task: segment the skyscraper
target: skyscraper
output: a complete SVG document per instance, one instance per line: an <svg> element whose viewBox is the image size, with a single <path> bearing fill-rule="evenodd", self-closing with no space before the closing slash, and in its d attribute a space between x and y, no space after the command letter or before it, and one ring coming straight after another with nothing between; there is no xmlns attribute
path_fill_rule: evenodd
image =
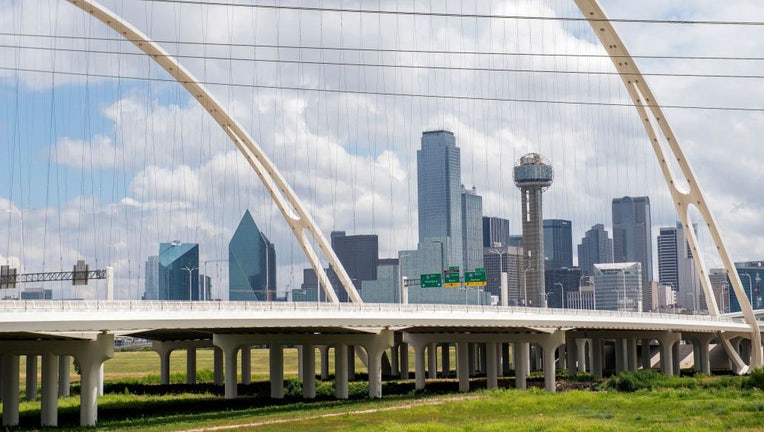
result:
<svg viewBox="0 0 764 432"><path fill-rule="evenodd" d="M642 311L642 291L641 264L637 262L627 263L595 264L594 269L595 301L597 310Z"/></svg>
<svg viewBox="0 0 764 432"><path fill-rule="evenodd" d="M276 265L275 248L265 235L260 231L248 210L246 210L229 244L229 300L236 301L274 300L276 296Z"/></svg>
<svg viewBox="0 0 764 432"><path fill-rule="evenodd" d="M510 231L509 220L497 217L491 217L483 216L483 247L504 247L510 245Z"/></svg>
<svg viewBox="0 0 764 432"><path fill-rule="evenodd" d="M612 204L613 239L613 259L614 263L625 262L641 262L643 284L647 284L653 280L652 263L652 235L649 197L626 197L613 199Z"/></svg>
<svg viewBox="0 0 764 432"><path fill-rule="evenodd" d="M571 221L559 219L546 219L543 221L544 237L545 270L553 270L563 268L571 268L573 265Z"/></svg>
<svg viewBox="0 0 764 432"><path fill-rule="evenodd" d="M347 236L344 231L333 231L331 235L332 248L346 271L356 289L360 291L363 281L377 280L377 268L379 264L379 251L377 235L355 235ZM329 278L340 301L348 301L347 294L341 285L335 271L330 268L328 274Z"/></svg>
<svg viewBox="0 0 764 432"><path fill-rule="evenodd" d="M429 238L451 237L450 247L444 252L444 267L463 264L462 238L462 222L460 150L456 145L454 134L448 130L424 131L421 140L421 149L417 151L418 222L419 226L419 244L427 243Z"/></svg>
<svg viewBox="0 0 764 432"><path fill-rule="evenodd" d="M474 187L470 190L462 188L461 201L462 228L463 272L472 271L476 268L483 268L483 235L482 212L482 197L476 193L476 189Z"/></svg>
<svg viewBox="0 0 764 432"><path fill-rule="evenodd" d="M161 243L159 253L159 269L158 273L159 281L158 300L199 300L199 245L194 243L182 243L178 240L171 243Z"/></svg>
<svg viewBox="0 0 764 432"><path fill-rule="evenodd" d="M705 309L705 304L701 304L701 293L699 279L695 266L691 250L687 241L686 233L680 221L675 227L661 227L658 239L658 260L659 282L672 287L676 294L676 302L679 307L690 310L700 310Z"/></svg>
<svg viewBox="0 0 764 432"><path fill-rule="evenodd" d="M539 154L529 153L521 158L518 165L514 167L513 175L515 184L521 190L522 208L522 221L524 256L526 260L523 279L525 285L523 295L523 300L526 306L540 307L544 303L543 299L545 286L544 277L544 245L542 193L553 183L553 168Z"/></svg>
<svg viewBox="0 0 764 432"><path fill-rule="evenodd" d="M608 233L604 228L604 224L595 224L590 230L586 231L585 235L578 246L578 260L579 266L584 275L591 276L594 270L593 265L600 263L613 263L613 241L609 237Z"/></svg>
<svg viewBox="0 0 764 432"><path fill-rule="evenodd" d="M145 292L142 300L159 300L159 256L149 256L145 264Z"/></svg>

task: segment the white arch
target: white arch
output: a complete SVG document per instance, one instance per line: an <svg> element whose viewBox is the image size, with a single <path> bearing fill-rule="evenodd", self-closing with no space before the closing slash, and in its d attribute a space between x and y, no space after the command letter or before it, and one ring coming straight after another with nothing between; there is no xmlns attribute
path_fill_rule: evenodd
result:
<svg viewBox="0 0 764 432"><path fill-rule="evenodd" d="M751 327L752 346L760 348L752 350L750 367L760 367L762 363L761 337L759 325L750 303L747 299L740 279L721 236L715 221L692 171L676 138L646 81L613 26L596 0L574 0L601 42L617 70L639 114L658 160L678 214L683 226L690 227L689 212L691 206L697 208L708 228L715 246L727 271L736 295L739 300L744 317ZM712 316L718 316L719 312L711 285L708 272L694 230L686 229L687 239L692 251L696 268L699 273L709 312ZM654 124L659 126L669 148L689 186L689 191L682 191L678 189L672 172L667 162L666 155L658 140ZM722 335L721 339L740 372L745 372L744 364L727 339Z"/></svg>
<svg viewBox="0 0 764 432"><path fill-rule="evenodd" d="M95 17L134 44L163 68L203 106L228 135L250 164L268 191L292 230L294 235L309 260L328 299L337 304L338 299L319 260L317 253L309 242L311 237L326 257L352 302L363 303L348 275L327 240L298 197L269 158L240 125L227 112L206 88L186 69L159 45L139 30L108 9L91 0L67 0L72 4Z"/></svg>

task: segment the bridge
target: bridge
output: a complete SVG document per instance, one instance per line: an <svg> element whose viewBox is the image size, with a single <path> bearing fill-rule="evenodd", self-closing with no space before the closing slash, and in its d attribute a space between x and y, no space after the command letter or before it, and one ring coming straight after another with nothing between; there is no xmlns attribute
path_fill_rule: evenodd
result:
<svg viewBox="0 0 764 432"><path fill-rule="evenodd" d="M20 356L26 356L27 369L36 369L39 356L42 370L41 425L56 426L58 397L68 393L70 357L76 358L82 370L80 425L95 426L104 363L112 356L115 336L132 336L150 340L159 356L161 382L168 383L171 351L187 350L189 384L196 380L196 348L215 348L215 381L225 386L225 398L236 398L239 360L244 382L249 381L251 346L266 346L269 351L271 398L283 398L284 346L300 346L300 371L305 399L315 397L316 347L320 350L322 370L327 367L330 348L334 350L336 397L348 398L348 381L357 355L363 359L369 371L369 397L382 397L382 369L408 380L409 349L414 353L416 389L424 388L427 379L437 377L437 353L440 348L443 370L450 371L448 354L454 344L457 352L457 376L460 391L469 391L469 378L479 368L486 373L488 388L496 388L498 377L513 370L516 387L525 389L527 376L534 367L543 370L545 390L554 391L557 368L602 375L605 363L614 363L616 372L658 366L665 374L678 374L680 346L692 345L695 369L709 374L712 350L718 353L722 364L740 374L762 365L761 332L754 311L703 193L674 132L639 67L596 0L574 0L578 21L591 27L593 37L604 49L600 56L612 61L612 72L591 72L592 77L608 73L621 80L627 102L550 100L547 105L626 106L637 111L639 127L643 128L655 157L655 171L668 189L668 203L684 228L698 222L708 233L709 248L717 254L743 310L738 317L721 315L697 232L687 229L687 242L702 289L692 293L694 304L703 297L708 315L515 307L493 306L365 303L314 217L315 200L307 205L293 189L305 173L296 169L289 181L261 145L256 142L235 112L234 90L244 85L233 81L223 85L228 92L211 92L218 83L196 78L208 68L183 65L184 52L170 53L164 46L118 14L91 0L68 0L88 20L99 21L135 46L136 52L155 62L165 73L163 80L181 86L221 130L256 174L316 276L327 303L225 302L163 302L128 300L106 300L0 301L0 340L3 413L3 426L18 425ZM364 89L344 93L392 99L417 96L423 99L526 103L545 101L456 95ZM130 242L135 233L128 227L121 241L111 241L113 226L128 221L137 211L109 220L108 255L143 247ZM122 69L112 75L86 72L24 69L19 58L14 73L51 72L52 84L59 75L123 79ZM188 202L151 202L154 193L145 193L145 207L127 195L118 204L127 208L183 208ZM278 85L252 82L251 89L304 92L317 91L281 83L280 69ZM122 283L135 285L133 259L118 256L124 267L116 272ZM144 166L144 183L133 181L131 187L147 184L166 186L154 178L162 168ZM25 256L24 211L12 206L19 218L20 258ZM351 303L340 303L326 269L333 269L339 285ZM388 12L336 8L326 13L396 15ZM102 237L82 233L87 223L78 220L77 245ZM283 149L273 145L269 150L298 155L302 151L290 142ZM440 269L445 267L444 251L449 241L439 238L430 243L440 245ZM27 396L37 393L36 374L27 375ZM119 105L109 109L111 117L137 107ZM389 198L371 206L394 208L392 185ZM432 69L457 74L459 67L432 65ZM179 129L205 132L206 122L201 126L185 124ZM116 206L92 211L93 218L115 211ZM349 61L332 62L321 58L320 65L348 66ZM349 106L337 115L336 124L350 111L365 109ZM131 157L113 152L113 166ZM223 176L230 167L216 171L212 166L208 177ZM450 19L452 14L427 12L428 17ZM49 230L47 212L41 242L46 243ZM51 102L49 121L55 125L56 103ZM156 218L156 223L173 218L172 210ZM109 153L111 143L99 142L95 147ZM360 183L366 174L353 173L352 181ZM36 259L43 265L49 264L44 251ZM603 119L592 114L592 130ZM69 252L60 240L59 258ZM134 127L121 125L121 134L129 134ZM112 190L128 186L113 179ZM293 61L301 67L312 63L301 58ZM517 20L517 15L501 15L502 20ZM16 45L16 50L47 48ZM148 223L142 219L134 230L142 230ZM374 171L369 194L375 196ZM289 134L282 113L282 134ZM343 92L322 87L318 93ZM97 163L92 154L82 165ZM353 190L353 225L357 223ZM620 181L621 172L614 172L611 180ZM215 189L204 199L217 199ZM650 347L658 348L657 364ZM486 150L485 167L493 159ZM400 66L418 71L418 64ZM285 157L285 166L299 164ZM523 68L503 72L529 73ZM609 137L592 135L593 142ZM88 34L84 41L101 40ZM83 50L69 49L71 57ZM534 16L532 22L550 18ZM472 18L485 19L477 11ZM369 158L378 162L381 153ZM754 297L749 278L749 296ZM39 34L18 35L39 38ZM642 182L642 173L633 176Z"/></svg>

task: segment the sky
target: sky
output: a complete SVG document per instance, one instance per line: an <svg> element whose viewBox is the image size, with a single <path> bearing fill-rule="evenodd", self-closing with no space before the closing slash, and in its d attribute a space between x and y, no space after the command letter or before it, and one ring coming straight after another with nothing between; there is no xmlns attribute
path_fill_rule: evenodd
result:
<svg viewBox="0 0 764 432"><path fill-rule="evenodd" d="M300 197L327 238L332 230L379 235L381 257L396 257L399 250L416 248L416 155L422 130L453 130L462 153L462 182L483 196L484 215L509 218L513 233L519 233L519 194L512 182L511 167L525 152L544 154L555 168L555 182L544 196L546 218L572 219L574 248L589 227L602 222L612 234L610 204L614 197L647 195L651 199L654 237L661 226L673 226L677 217L646 134L619 78L587 23L581 21L517 19L513 16L581 17L572 1L369 1L335 0L278 2L285 5L415 11L422 14L384 14L221 6L129 0L101 2L154 39L198 77L262 148ZM265 188L230 140L180 85L108 28L64 1L9 1L0 16L0 110L0 260L30 272L69 270L77 259L86 259L92 268L115 267L117 299L140 298L144 290L144 260L158 251L160 241L199 242L202 270L212 277L216 297L227 298L227 244L245 210L250 209L259 227L276 245L279 290L299 288L307 261ZM614 24L654 92L665 113L697 177L734 261L764 259L764 209L761 138L764 134L764 78L760 77L764 48L764 9L757 0L675 2L602 0L607 15L620 19L751 22L757 25L668 24L620 22ZM103 298L103 285L96 283L87 287L53 286L55 297ZM701 226L700 241L712 253L710 239ZM718 267L719 257L709 253L707 266ZM688 107L726 107L746 110L693 109Z"/></svg>

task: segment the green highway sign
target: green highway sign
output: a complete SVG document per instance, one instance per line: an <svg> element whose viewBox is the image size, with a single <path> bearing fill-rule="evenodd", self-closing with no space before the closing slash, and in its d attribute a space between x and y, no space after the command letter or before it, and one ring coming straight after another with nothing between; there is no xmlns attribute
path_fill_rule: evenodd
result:
<svg viewBox="0 0 764 432"><path fill-rule="evenodd" d="M477 268L472 272L466 272L464 277L465 281L465 286L472 287L478 286L477 287L486 285L486 274L484 268Z"/></svg>
<svg viewBox="0 0 764 432"><path fill-rule="evenodd" d="M441 274L420 274L420 284L421 288L438 288L442 286Z"/></svg>
<svg viewBox="0 0 764 432"><path fill-rule="evenodd" d="M461 281L460 276L458 272L454 272L456 273L446 273L445 276L445 287L450 288L456 287L460 287L461 285Z"/></svg>

